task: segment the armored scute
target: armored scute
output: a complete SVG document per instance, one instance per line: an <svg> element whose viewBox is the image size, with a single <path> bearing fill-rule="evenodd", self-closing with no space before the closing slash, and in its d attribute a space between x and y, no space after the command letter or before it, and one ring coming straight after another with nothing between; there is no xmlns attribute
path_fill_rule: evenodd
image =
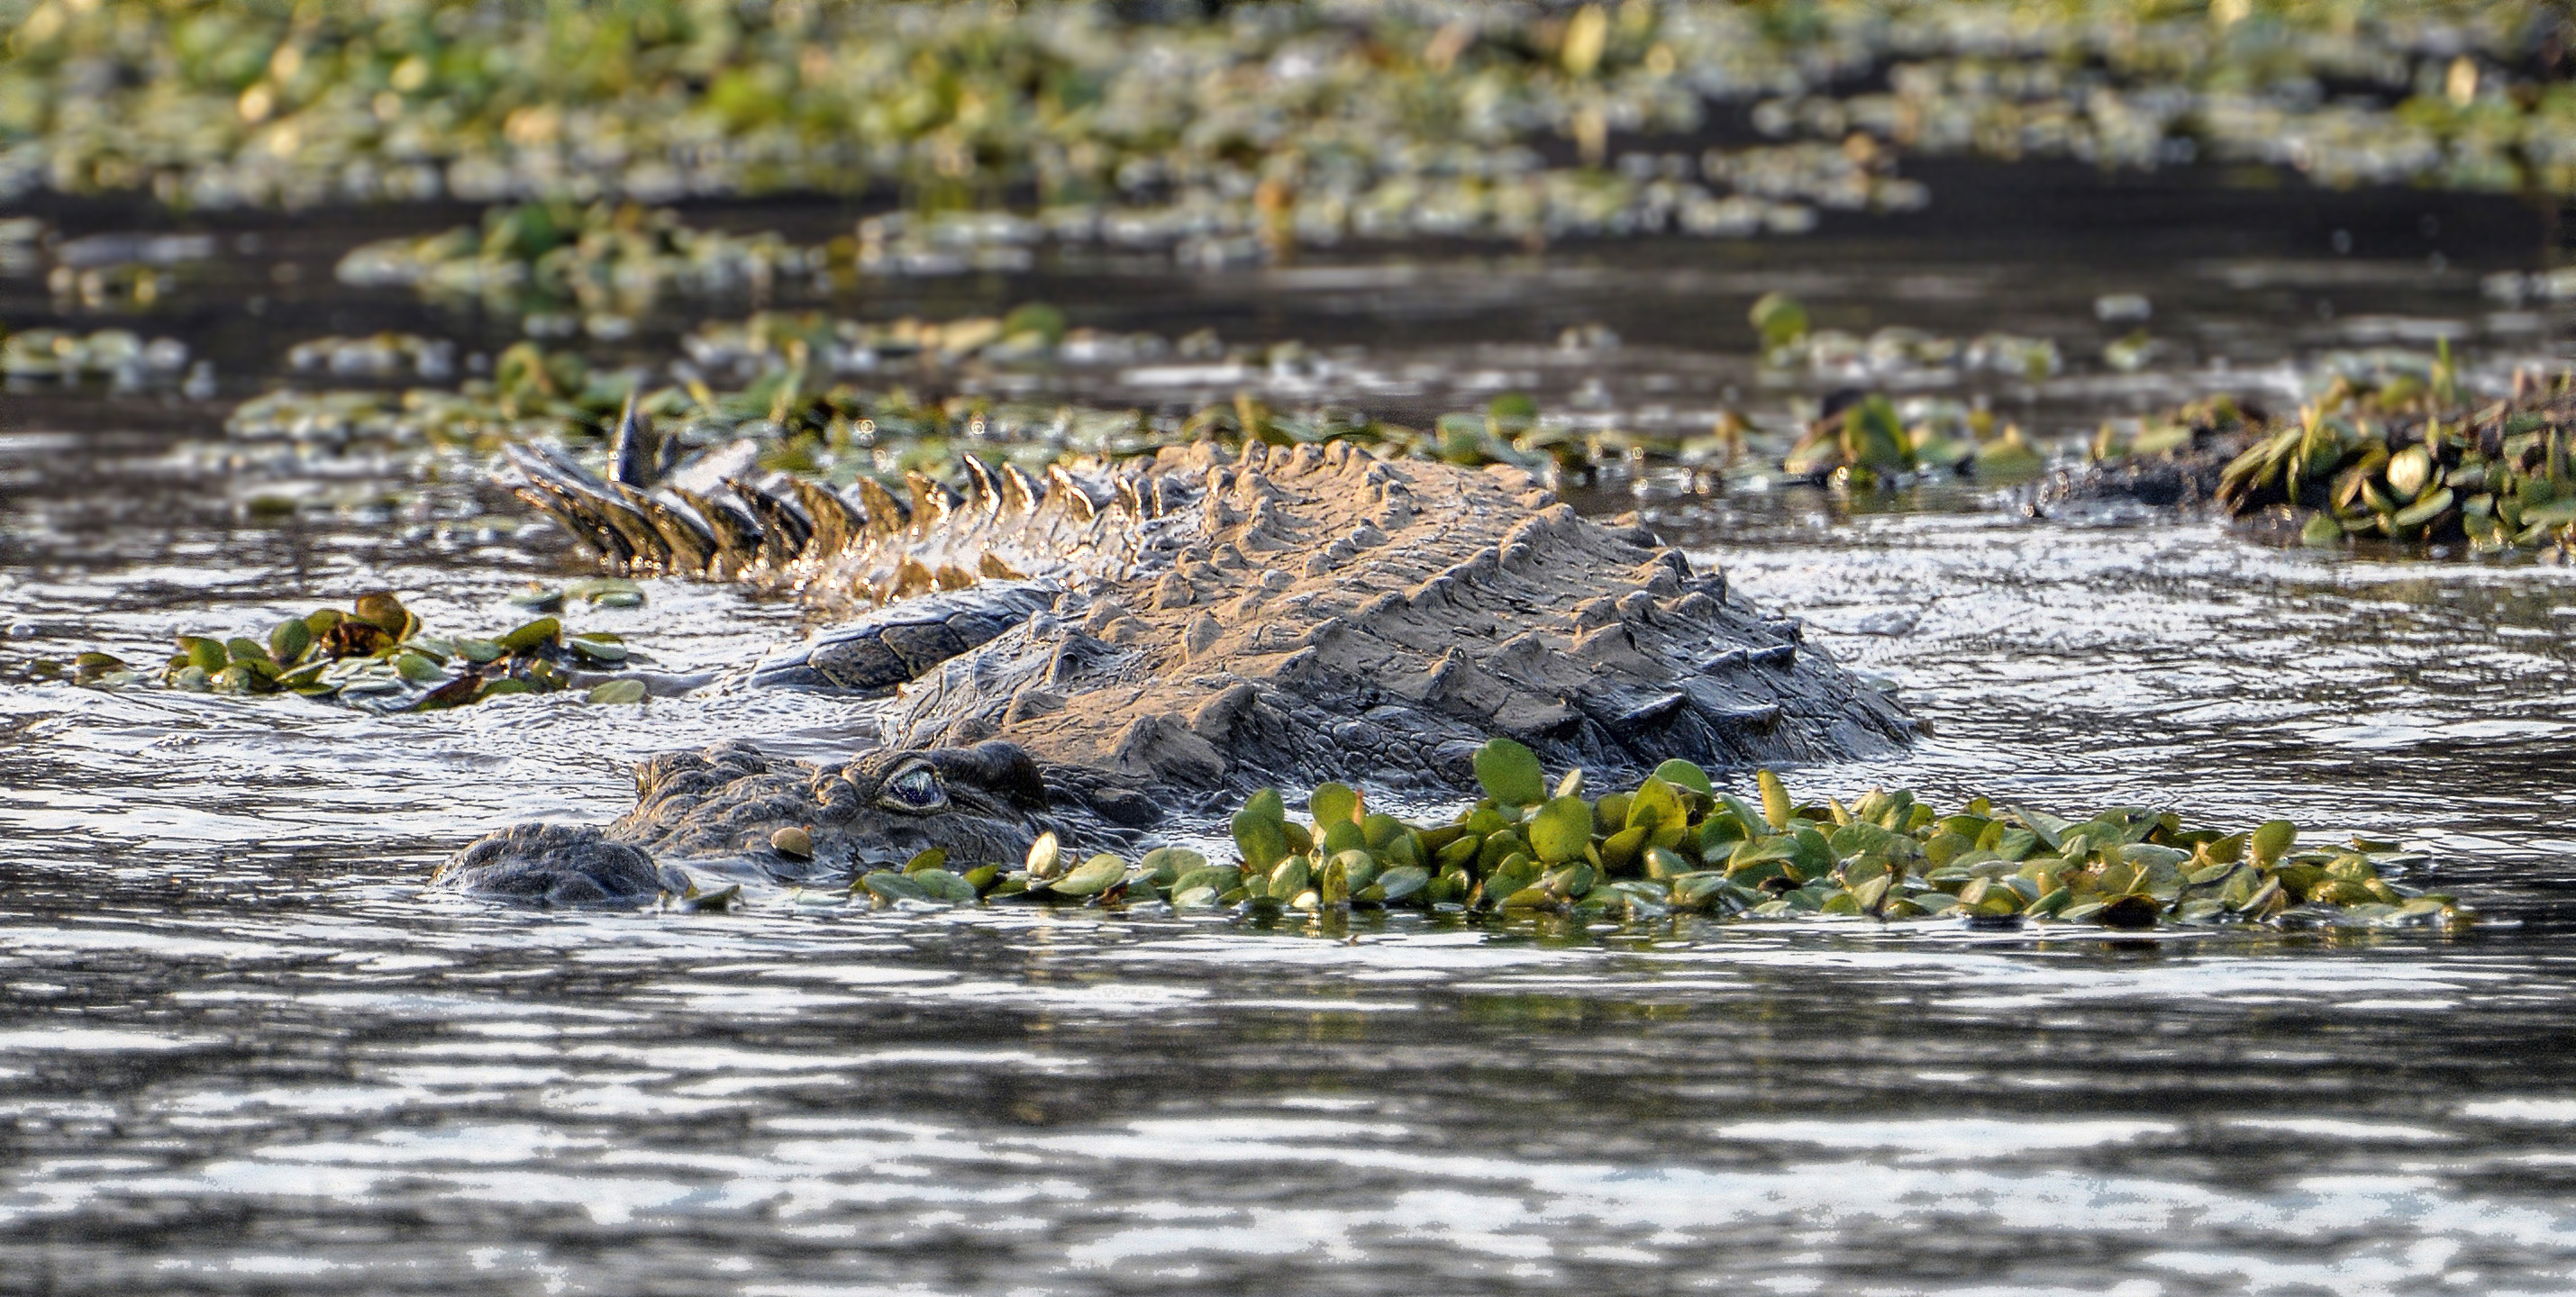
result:
<svg viewBox="0 0 2576 1297"><path fill-rule="evenodd" d="M750 671L749 682L885 694L880 749L833 768L767 758L739 743L647 762L638 807L604 831L520 828L476 843L449 870L456 882L538 896L554 862L576 873L609 842L652 855L571 890L621 900L667 884L673 866L774 878L834 874L941 845L956 859L1014 860L1040 831L1119 837L1179 810L1268 783L1302 786L1355 773L1390 788L1468 789L1473 752L1496 734L1522 741L1551 766L1621 776L1676 756L1711 767L1827 761L1891 748L1915 728L1891 701L1801 641L1797 622L1763 617L1649 533L1586 521L1522 471L1378 459L1356 445L1282 449L1197 445L1141 460L1058 465L1041 480L968 460L964 496L915 477L906 503L869 480L841 493L786 478L769 487L683 467L661 483L600 481L558 457L521 455L522 493L622 572L694 574L796 593L837 621ZM635 479L648 454L620 453L616 475Z"/></svg>

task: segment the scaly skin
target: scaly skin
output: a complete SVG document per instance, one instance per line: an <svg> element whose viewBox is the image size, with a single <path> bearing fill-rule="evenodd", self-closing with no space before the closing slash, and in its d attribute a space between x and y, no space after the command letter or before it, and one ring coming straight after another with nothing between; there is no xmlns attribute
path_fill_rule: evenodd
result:
<svg viewBox="0 0 2576 1297"><path fill-rule="evenodd" d="M892 693L880 726L886 749L847 768L916 753L935 763L951 796L941 812L834 819L839 771L759 758L739 745L649 763L642 805L602 835L675 863L794 876L941 844L955 861L1012 860L1042 826L1109 835L1264 784L1358 778L1382 786L1445 790L1470 787L1472 752L1496 733L1519 739L1551 765L1622 777L1674 756L1716 767L1836 760L1900 744L1914 727L1892 703L1801 642L1796 623L1762 618L1676 551L1581 518L1522 471L1375 459L1356 445L1227 451L1205 444L1130 463L1087 463L1052 471L1047 485L971 463L976 489L959 501L918 480L908 510L880 491L849 501L806 487L774 493L733 480L743 505L729 526L662 542L670 498L583 481L577 469L528 457L524 491L623 571L689 571L797 593L827 611L865 610L755 669L752 681ZM786 862L743 845L785 825L818 829L816 862ZM484 843L485 867L519 879L545 871L547 856ZM1008 748L1041 772L1047 808L1005 793ZM692 777L683 799L663 774L696 763L739 774ZM983 759L954 754L990 742Z"/></svg>

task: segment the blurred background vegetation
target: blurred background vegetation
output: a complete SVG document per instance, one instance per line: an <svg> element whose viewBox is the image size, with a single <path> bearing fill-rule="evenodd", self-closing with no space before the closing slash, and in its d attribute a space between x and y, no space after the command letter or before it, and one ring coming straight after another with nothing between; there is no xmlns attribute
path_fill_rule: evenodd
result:
<svg viewBox="0 0 2576 1297"><path fill-rule="evenodd" d="M798 191L861 196L918 213L1003 212L1056 221L1131 219L1287 243L1434 232L1520 237L1782 221L1765 198L1887 210L1923 200L1892 169L1906 152L2070 158L2116 168L2212 161L2283 166L2329 184L2407 182L2560 196L2576 189L2576 88L2567 79L2576 26L2562 0L1646 0L1584 5L1304 2L1248 4L900 4L789 0L213 0L0 0L0 194L138 192L189 208L418 199L674 200Z"/></svg>

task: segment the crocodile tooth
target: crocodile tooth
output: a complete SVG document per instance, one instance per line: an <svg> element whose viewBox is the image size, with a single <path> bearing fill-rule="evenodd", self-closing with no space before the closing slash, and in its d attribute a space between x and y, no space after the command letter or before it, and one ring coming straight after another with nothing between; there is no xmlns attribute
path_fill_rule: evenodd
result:
<svg viewBox="0 0 2576 1297"><path fill-rule="evenodd" d="M859 495L868 534L879 539L892 537L907 529L910 519L910 511L874 478L862 475L853 484Z"/></svg>
<svg viewBox="0 0 2576 1297"><path fill-rule="evenodd" d="M1115 478L1116 506L1124 511L1130 521L1147 517L1145 505L1131 475L1122 473Z"/></svg>

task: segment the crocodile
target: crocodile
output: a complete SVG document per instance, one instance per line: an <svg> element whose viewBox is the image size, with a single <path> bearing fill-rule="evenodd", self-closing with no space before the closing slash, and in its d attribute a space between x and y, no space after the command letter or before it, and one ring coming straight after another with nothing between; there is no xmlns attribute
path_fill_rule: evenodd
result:
<svg viewBox="0 0 2576 1297"><path fill-rule="evenodd" d="M962 491L909 474L904 499L867 476L840 492L784 473L747 481L747 454L732 473L647 452L629 416L603 480L556 451L514 450L517 490L617 573L715 578L807 602L822 628L717 686L814 688L879 697L877 744L836 763L773 758L738 740L642 762L635 807L606 827L531 824L494 832L455 856L440 877L461 890L560 903L646 900L706 878L812 881L941 847L952 860L1015 862L1041 833L1125 845L1166 818L1263 785L1307 786L1361 772L1376 786L1434 794L1471 788L1474 753L1495 734L1518 739L1551 765L1611 778L1678 756L1713 768L1839 760L1900 746L1918 727L1879 687L1849 675L1788 618L1768 616L1646 530L1585 519L1525 470L1378 457L1357 443L1167 447L1150 457L1059 462L1038 475L965 457Z"/></svg>

